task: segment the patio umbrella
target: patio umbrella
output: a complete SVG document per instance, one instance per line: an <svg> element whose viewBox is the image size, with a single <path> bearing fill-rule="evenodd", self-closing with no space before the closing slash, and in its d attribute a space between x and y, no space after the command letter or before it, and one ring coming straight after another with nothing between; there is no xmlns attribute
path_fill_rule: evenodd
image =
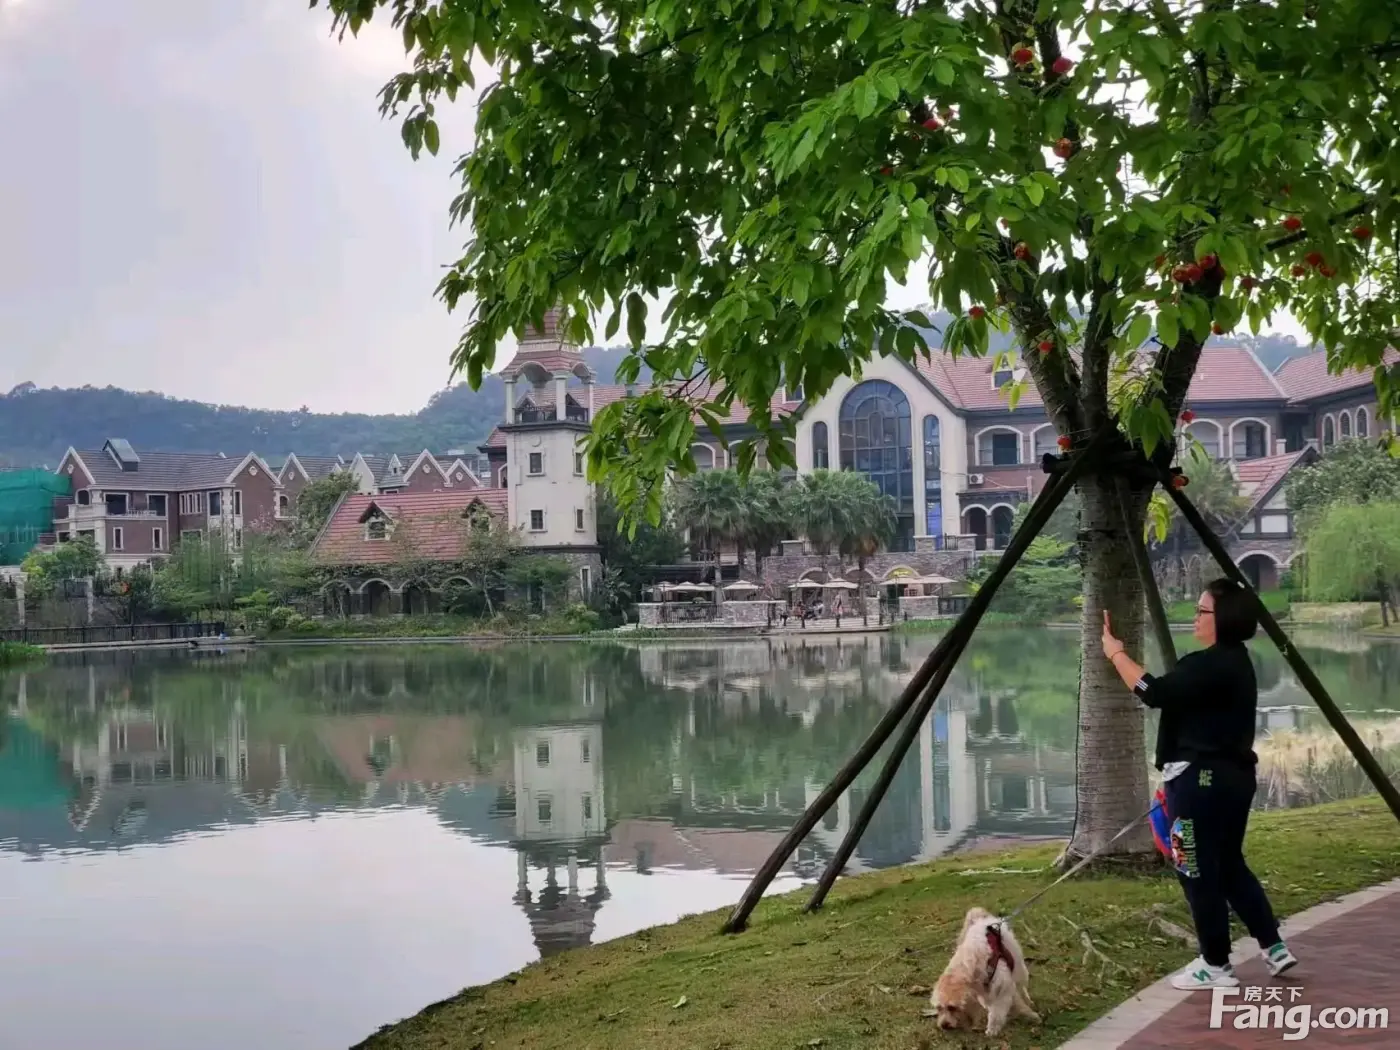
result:
<svg viewBox="0 0 1400 1050"><path fill-rule="evenodd" d="M859 585L845 580L835 580L822 585L829 589L848 591L859 590Z"/></svg>
<svg viewBox="0 0 1400 1050"><path fill-rule="evenodd" d="M693 593L706 593L714 591L713 585L700 583L685 582L671 588L676 592Z"/></svg>
<svg viewBox="0 0 1400 1050"><path fill-rule="evenodd" d="M958 581L949 578L937 575L928 575L930 576L917 577L899 582L904 582L921 585L938 585L953 584Z"/></svg>
<svg viewBox="0 0 1400 1050"><path fill-rule="evenodd" d="M722 589L726 592L751 591L755 591L759 590L758 585L744 580L739 580L727 585Z"/></svg>
<svg viewBox="0 0 1400 1050"><path fill-rule="evenodd" d="M820 582L808 579L804 579L796 582L790 585L790 589L796 590L799 589L819 589L825 585Z"/></svg>

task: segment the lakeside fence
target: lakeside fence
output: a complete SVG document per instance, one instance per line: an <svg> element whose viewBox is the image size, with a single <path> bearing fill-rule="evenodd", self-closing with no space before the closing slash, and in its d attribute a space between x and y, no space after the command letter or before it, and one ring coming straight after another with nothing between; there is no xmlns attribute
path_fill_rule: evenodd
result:
<svg viewBox="0 0 1400 1050"><path fill-rule="evenodd" d="M0 641L18 642L37 645L106 644L190 640L205 638L216 638L226 633L224 621L198 621L179 623L150 623L87 625L68 627L23 627L0 629Z"/></svg>

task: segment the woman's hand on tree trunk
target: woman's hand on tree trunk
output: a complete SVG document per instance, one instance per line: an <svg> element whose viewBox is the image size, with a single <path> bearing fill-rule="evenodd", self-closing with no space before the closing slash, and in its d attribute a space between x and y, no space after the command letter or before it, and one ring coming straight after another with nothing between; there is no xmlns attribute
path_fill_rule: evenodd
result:
<svg viewBox="0 0 1400 1050"><path fill-rule="evenodd" d="M1103 627L1101 639L1102 650L1106 658L1111 662L1117 654L1121 653L1125 650L1125 646L1114 634L1111 627L1109 611L1104 610L1103 615Z"/></svg>

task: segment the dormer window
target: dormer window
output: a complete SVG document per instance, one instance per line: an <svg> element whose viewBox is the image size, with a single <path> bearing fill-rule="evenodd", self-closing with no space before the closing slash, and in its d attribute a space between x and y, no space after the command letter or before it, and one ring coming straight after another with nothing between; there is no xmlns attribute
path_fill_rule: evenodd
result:
<svg viewBox="0 0 1400 1050"><path fill-rule="evenodd" d="M388 524L386 520L382 518L374 518L367 522L365 528L365 538L372 541L387 540L388 536Z"/></svg>
<svg viewBox="0 0 1400 1050"><path fill-rule="evenodd" d="M993 384L994 388L999 390L1013 381L1014 376L1012 368L994 370L993 377Z"/></svg>

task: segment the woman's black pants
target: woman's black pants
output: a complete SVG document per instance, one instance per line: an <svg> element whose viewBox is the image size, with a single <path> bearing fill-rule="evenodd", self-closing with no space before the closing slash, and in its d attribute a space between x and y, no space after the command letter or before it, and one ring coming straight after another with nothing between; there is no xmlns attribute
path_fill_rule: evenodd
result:
<svg viewBox="0 0 1400 1050"><path fill-rule="evenodd" d="M1230 909L1234 910L1261 948L1267 949L1280 941L1278 925L1265 891L1244 860L1243 844L1256 783L1253 769L1226 763L1193 765L1166 783L1167 809L1175 834L1179 833L1186 871L1177 870L1191 911L1202 958L1210 965L1223 966L1230 960Z"/></svg>

